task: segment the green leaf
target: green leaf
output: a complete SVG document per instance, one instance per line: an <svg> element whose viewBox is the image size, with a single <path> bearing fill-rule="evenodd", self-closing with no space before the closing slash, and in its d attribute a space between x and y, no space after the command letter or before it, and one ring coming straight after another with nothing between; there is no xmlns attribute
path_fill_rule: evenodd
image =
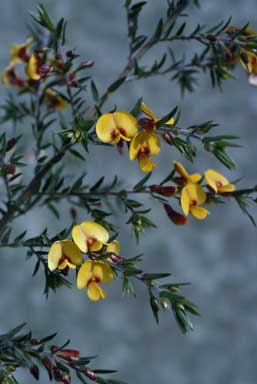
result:
<svg viewBox="0 0 257 384"><path fill-rule="evenodd" d="M95 102L97 102L99 99L99 94L96 86L93 80L91 80L91 90L92 96Z"/></svg>
<svg viewBox="0 0 257 384"><path fill-rule="evenodd" d="M140 180L133 188L134 191L140 191L144 189L145 188L143 188L145 184L150 178L152 174L151 172L149 173Z"/></svg>
<svg viewBox="0 0 257 384"><path fill-rule="evenodd" d="M110 93L111 93L115 91L123 84L126 79L126 76L124 76L120 78L109 86L107 90L109 94Z"/></svg>
<svg viewBox="0 0 257 384"><path fill-rule="evenodd" d="M163 126L168 121L177 113L178 107L176 106L170 113L166 115L156 123L156 127L157 129Z"/></svg>

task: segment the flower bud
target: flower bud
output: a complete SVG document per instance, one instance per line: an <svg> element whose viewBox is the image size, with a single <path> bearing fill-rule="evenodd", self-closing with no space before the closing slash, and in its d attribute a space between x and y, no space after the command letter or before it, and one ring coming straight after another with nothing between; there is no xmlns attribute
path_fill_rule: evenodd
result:
<svg viewBox="0 0 257 384"><path fill-rule="evenodd" d="M30 369L30 372L35 379L38 380L39 380L39 369L37 365L32 365Z"/></svg>
<svg viewBox="0 0 257 384"><path fill-rule="evenodd" d="M166 298L161 298L160 301L160 303L163 309L167 310L170 309L170 303L168 299Z"/></svg>
<svg viewBox="0 0 257 384"><path fill-rule="evenodd" d="M151 191L159 194L166 197L170 197L174 196L177 192L177 188L174 186L163 186L156 184L152 185L151 184L150 189Z"/></svg>
<svg viewBox="0 0 257 384"><path fill-rule="evenodd" d="M97 378L96 374L91 370L87 368L85 370L85 375L91 380L95 381Z"/></svg>
<svg viewBox="0 0 257 384"><path fill-rule="evenodd" d="M13 138L7 141L6 149L6 152L10 151L16 144L17 142L18 141L14 138Z"/></svg>
<svg viewBox="0 0 257 384"><path fill-rule="evenodd" d="M173 140L171 134L168 132L163 132L162 136L166 143L170 145L173 145Z"/></svg>
<svg viewBox="0 0 257 384"><path fill-rule="evenodd" d="M70 210L70 214L71 218L75 221L77 216L77 210L73 207L71 207Z"/></svg>
<svg viewBox="0 0 257 384"><path fill-rule="evenodd" d="M62 349L57 352L56 355L66 360L73 360L78 359L80 355L80 351L72 349Z"/></svg>
<svg viewBox="0 0 257 384"><path fill-rule="evenodd" d="M189 220L188 219L186 216L182 215L174 210L173 209L170 205L166 204L164 204L165 212L166 210L167 215L172 222L177 225L183 225L187 224Z"/></svg>
<svg viewBox="0 0 257 384"><path fill-rule="evenodd" d="M53 371L54 380L58 382L63 382L63 376L62 372L57 368L55 367L54 366Z"/></svg>
<svg viewBox="0 0 257 384"><path fill-rule="evenodd" d="M84 67L91 67L96 63L94 61L90 60L87 60L80 62L80 65Z"/></svg>
<svg viewBox="0 0 257 384"><path fill-rule="evenodd" d="M114 253L112 253L110 257L113 262L115 263L119 263L123 261L124 259L123 257Z"/></svg>
<svg viewBox="0 0 257 384"><path fill-rule="evenodd" d="M217 38L216 37L216 36L212 34L208 34L207 37L208 40L212 42L215 42Z"/></svg>
<svg viewBox="0 0 257 384"><path fill-rule="evenodd" d="M7 164L6 167L7 173L13 175L15 174L16 169L15 165L14 165L10 163L11 164Z"/></svg>

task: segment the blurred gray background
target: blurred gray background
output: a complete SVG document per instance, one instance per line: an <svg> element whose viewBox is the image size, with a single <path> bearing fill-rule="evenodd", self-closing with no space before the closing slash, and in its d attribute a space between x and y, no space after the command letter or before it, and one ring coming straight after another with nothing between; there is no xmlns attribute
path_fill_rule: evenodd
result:
<svg viewBox="0 0 257 384"><path fill-rule="evenodd" d="M1 293L0 331L3 332L25 320L38 337L58 330L60 343L68 337L72 339L71 347L81 349L85 355L99 355L95 366L119 369L118 377L130 383L191 384L254 384L257 380L257 284L256 230L233 202L214 208L206 221L202 222L192 219L189 225L184 228L173 226L154 202L147 200L145 205L154 207L152 215L158 224L158 230L148 232L137 246L125 224L121 213L116 222L121 228L122 253L128 257L144 251L146 257L142 267L149 271L172 272L174 281L189 281L193 284L184 293L199 306L202 317L193 319L196 331L183 337L170 314L164 312L159 327L155 323L150 311L145 290L137 284L137 299L122 297L119 281L108 288L108 300L94 304L87 299L84 291L61 289L46 301L42 294L42 281L40 273L32 279L33 262L24 260L24 250L1 250ZM241 136L244 148L231 152L238 164L238 169L230 173L210 155L202 154L194 166L184 162L190 170L204 170L209 167L219 169L232 180L243 177L242 185L249 186L256 184L257 116L257 89L248 85L246 74L240 68L236 73L236 79L225 82L223 94L211 89L209 78L202 78L195 93L182 99L175 84L169 82L167 78L155 78L125 85L106 106L106 110L116 104L121 108L130 108L139 97L143 97L158 115L164 114L177 104L182 112L182 124L193 124L212 119L220 124L220 131ZM63 16L69 20L68 36L71 47L76 48L83 58L97 61L93 73L100 91L112 81L125 64L127 55L125 14L122 1L116 0L49 0L44 2L55 19ZM0 3L0 41L1 70L8 63L9 45L14 42L23 42L27 34L25 23L29 21L28 11L36 9L37 0L8 0ZM190 23L214 23L233 15L233 23L243 25L248 21L257 29L256 11L256 0L203 1L201 10L192 12ZM135 162L129 162L125 155L123 159L112 149L99 148L96 153L89 155L86 164L78 163L82 171L88 170L90 180L96 180L97 175L105 174L111 178L115 173L126 176L126 186L130 185L142 176ZM16 224L17 231L27 227L29 234L35 235L47 225L53 234L70 220L67 205L62 204L62 221L58 222L47 210L43 212L35 211ZM165 1L150 0L146 6L141 29L150 32L164 9ZM163 145L164 150L158 161L158 175L166 175L173 159L181 160L177 153ZM33 379L20 373L21 382L28 384L33 383ZM184 49L190 57L190 45L185 43ZM27 133L30 127L25 124L20 129ZM87 218L85 212L79 212L80 220ZM47 378L42 376L40 383L47 383ZM1 98L7 91L1 87ZM74 170L78 171L78 165L74 160ZM158 180L159 176L154 176L153 181Z"/></svg>

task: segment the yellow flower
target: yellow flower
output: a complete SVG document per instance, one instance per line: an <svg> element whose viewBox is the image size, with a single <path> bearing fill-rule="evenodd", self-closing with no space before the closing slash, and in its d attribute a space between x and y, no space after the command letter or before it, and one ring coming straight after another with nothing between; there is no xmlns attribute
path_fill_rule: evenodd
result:
<svg viewBox="0 0 257 384"><path fill-rule="evenodd" d="M85 221L80 224L74 226L72 230L72 234L73 240L78 247L79 247L82 252L86 253L89 251L96 252L101 250L102 246L107 243L109 239L109 235L106 229L101 225L91 221Z"/></svg>
<svg viewBox="0 0 257 384"><path fill-rule="evenodd" d="M173 165L178 174L179 173L183 180L182 180L184 184L191 183L195 184L196 183L200 181L202 176L199 173L195 173L190 175L188 173L182 164L174 160L173 163Z"/></svg>
<svg viewBox="0 0 257 384"><path fill-rule="evenodd" d="M51 272L57 268L61 270L69 267L75 269L77 265L82 264L83 259L80 251L78 247L70 240L63 240L54 242L50 248L48 255L48 267Z"/></svg>
<svg viewBox="0 0 257 384"><path fill-rule="evenodd" d="M141 170L144 172L151 172L156 165L150 158L150 156L154 156L159 154L160 150L160 142L158 136L153 132L144 130L136 134L133 138L130 144L129 150L130 160L135 160L137 157Z"/></svg>
<svg viewBox="0 0 257 384"><path fill-rule="evenodd" d="M44 97L45 95L45 100L48 105L49 106L57 110L67 108L69 105L67 101L61 96L57 93L51 90L47 89L45 92Z"/></svg>
<svg viewBox="0 0 257 384"><path fill-rule="evenodd" d="M28 49L33 40L31 37L29 38L28 38L24 44L15 44L11 45L10 50L10 58L11 62L19 63L24 61L28 63L29 59Z"/></svg>
<svg viewBox="0 0 257 384"><path fill-rule="evenodd" d="M114 239L111 243L107 244L106 251L106 252L113 253L116 255L119 255L120 253L120 245L119 241L115 240Z"/></svg>
<svg viewBox="0 0 257 384"><path fill-rule="evenodd" d="M8 87L12 85L14 85L15 81L17 77L15 70L15 63L10 63L4 70L1 76L1 80L2 84Z"/></svg>
<svg viewBox="0 0 257 384"><path fill-rule="evenodd" d="M27 66L25 67L25 71L29 78L36 81L40 79L41 78L40 74L40 70L41 62L40 58L37 54L33 53L29 59Z"/></svg>
<svg viewBox="0 0 257 384"><path fill-rule="evenodd" d="M115 263L119 263L123 261L124 259L123 257L119 255L120 253L120 245L119 241L115 240L114 239L111 243L107 244L106 251L106 252L111 253L110 257L107 258L107 260L112 262Z"/></svg>
<svg viewBox="0 0 257 384"><path fill-rule="evenodd" d="M205 208L199 207L206 201L206 197L207 197L205 192L200 185L191 183L189 183L182 189L181 196L181 200L180 198L181 206L183 211L186 216L190 213L195 217L198 219L204 219L207 215L209 212Z"/></svg>
<svg viewBox="0 0 257 384"><path fill-rule="evenodd" d="M208 185L217 193L232 192L236 189L235 185L231 184L223 175L212 169L209 169L204 173L205 179Z"/></svg>
<svg viewBox="0 0 257 384"><path fill-rule="evenodd" d="M92 260L88 260L83 264L78 273L77 280L77 288L80 289L87 287L87 294L90 300L95 301L106 298L106 292L97 284L100 283L104 284L111 283L114 279L114 275L112 270L110 266L102 261Z"/></svg>
<svg viewBox="0 0 257 384"><path fill-rule="evenodd" d="M244 68L250 75L253 74L257 75L257 56L255 53L241 48L242 52L247 56L248 62L246 63L242 60L241 59L241 63Z"/></svg>
<svg viewBox="0 0 257 384"><path fill-rule="evenodd" d="M140 108L143 113L150 117L151 120L154 128L155 130L155 126L154 124L158 122L160 120L147 105L143 102L141 102L141 104ZM175 121L173 118L170 118L165 124L169 125L173 125ZM144 126L144 119L141 119L141 120ZM147 123L146 121L145 123Z"/></svg>
<svg viewBox="0 0 257 384"><path fill-rule="evenodd" d="M256 36L257 34L257 33L253 28L249 27L246 27L242 33L242 36ZM239 32L242 28L238 27L239 26L230 25L229 27L228 25L227 32L229 34L234 34Z"/></svg>
<svg viewBox="0 0 257 384"><path fill-rule="evenodd" d="M130 141L133 136L137 133L137 121L132 114L122 110L118 110L112 113L106 113L100 116L96 124L96 133L100 141L105 143L109 143L116 144L122 139L126 141Z"/></svg>

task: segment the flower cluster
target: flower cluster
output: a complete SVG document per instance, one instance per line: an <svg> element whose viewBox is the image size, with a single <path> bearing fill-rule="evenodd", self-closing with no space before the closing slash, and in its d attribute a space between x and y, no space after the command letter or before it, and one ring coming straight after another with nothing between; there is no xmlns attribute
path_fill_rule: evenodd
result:
<svg viewBox="0 0 257 384"><path fill-rule="evenodd" d="M230 183L223 175L213 169L209 169L204 172L204 176L198 173L189 174L181 163L173 161L174 170L179 175L172 178L172 181L177 184L177 187L173 186L161 186L155 185L151 187L152 192L158 193L165 196L169 195L165 192L172 189L173 193L168 196L172 196L175 196L178 192L180 195L179 199L180 201L180 205L185 216L183 216L175 211L166 203L165 207L167 214L174 223L178 225L181 224L185 224L189 221L185 217L190 214L196 218L201 220L206 218L209 213L206 207L210 205L213 197L218 194L224 196L228 196L236 189L235 185ZM203 184L204 181L207 184Z"/></svg>
<svg viewBox="0 0 257 384"><path fill-rule="evenodd" d="M101 115L96 124L96 133L100 141L106 143L117 144L119 148L123 147L124 143L125 142L129 143L129 157L131 161L137 159L140 167L143 172L150 172L157 166L151 158L151 157L159 154L161 146L156 124L159 120L153 112L148 108L144 102L142 102L140 108L143 113L149 117L142 118L138 120L131 114L125 111L119 110ZM165 123L165 124L169 126L174 124L174 119L172 118Z"/></svg>
<svg viewBox="0 0 257 384"><path fill-rule="evenodd" d="M44 83L44 87L40 96L48 107L56 110L68 107L68 103L66 99L47 85L46 80L52 75L59 76L58 85L63 85L64 82L62 78L62 70L63 64L59 57L48 58L48 52L47 48L33 48L33 38L28 38L24 44L13 44L10 49L10 62L3 72L1 77L3 85L7 87L15 87L19 92L26 93L26 92L34 94L38 93L39 85L40 83ZM18 66L23 63L23 71L24 75L19 75ZM74 79L70 79L70 84L71 86L75 85Z"/></svg>
<svg viewBox="0 0 257 384"><path fill-rule="evenodd" d="M228 49L227 60L230 64L234 64L240 62L244 69L247 71L248 75L249 83L254 86L257 86L257 51L254 47L250 49L243 46L239 45L239 51L233 52ZM257 32L250 27L243 28L243 29L233 25L230 25L227 29L227 33L233 38L237 38L240 42L245 43L250 42L252 38L256 38Z"/></svg>
<svg viewBox="0 0 257 384"><path fill-rule="evenodd" d="M72 240L67 239L55 241L50 248L48 255L48 267L50 271L57 269L61 270L66 274L70 268L78 270L77 277L77 288L82 289L87 288L87 294L90 300L97 301L106 297L106 293L99 284L104 284L111 283L114 279L114 273L111 264L120 262L123 258L119 256L120 250L120 245L118 241L114 240L109 243L109 234L103 226L97 223L90 221L85 221L74 226L72 230ZM104 253L109 255L105 261L99 260L99 256ZM82 253L87 254L88 260L84 261Z"/></svg>

